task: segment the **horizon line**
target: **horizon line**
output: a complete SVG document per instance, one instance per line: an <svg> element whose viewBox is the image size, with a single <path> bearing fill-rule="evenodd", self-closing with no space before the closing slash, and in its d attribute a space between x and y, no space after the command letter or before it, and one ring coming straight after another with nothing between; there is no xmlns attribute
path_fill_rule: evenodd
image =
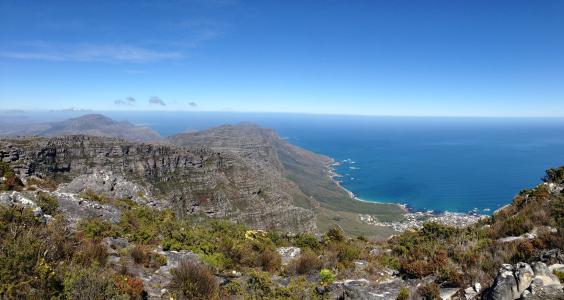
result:
<svg viewBox="0 0 564 300"><path fill-rule="evenodd" d="M72 109L0 109L0 112L5 113L24 113L28 112L37 113L84 113L84 115L98 113L102 113L106 112L111 113L228 113L251 114L282 114L305 115L328 116L370 117L380 117L387 118L391 117L406 118L505 118L509 119L514 118L518 118L522 119L529 118L557 119L564 118L564 115L560 116L534 115L409 115L371 114L339 113L322 113L309 112L269 111L248 111L226 110L108 110L86 109L70 108Z"/></svg>

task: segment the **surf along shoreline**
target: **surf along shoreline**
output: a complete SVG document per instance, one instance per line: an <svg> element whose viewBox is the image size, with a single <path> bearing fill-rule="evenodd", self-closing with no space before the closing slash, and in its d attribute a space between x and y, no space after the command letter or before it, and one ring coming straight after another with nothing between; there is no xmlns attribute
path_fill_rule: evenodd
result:
<svg viewBox="0 0 564 300"><path fill-rule="evenodd" d="M388 204L395 205L404 211L402 220L393 222L384 222L369 214L359 214L359 219L363 222L371 225L378 226L390 227L396 231L401 232L408 230L422 227L425 222L434 222L449 226L460 227L469 226L489 216L474 211L463 213L444 211L434 211L430 210L426 211L418 210L405 204L380 201L372 201L361 199L353 192L344 187L337 178L344 176L336 172L336 168L347 162L353 162L349 159L342 161L337 161L331 157L331 162L328 167L328 175L334 183L341 189L346 192L353 201L360 201L365 203L378 204Z"/></svg>

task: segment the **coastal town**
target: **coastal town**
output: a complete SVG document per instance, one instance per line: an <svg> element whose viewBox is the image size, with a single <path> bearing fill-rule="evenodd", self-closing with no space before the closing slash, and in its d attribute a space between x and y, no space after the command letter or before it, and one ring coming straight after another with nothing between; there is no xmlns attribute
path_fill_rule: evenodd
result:
<svg viewBox="0 0 564 300"><path fill-rule="evenodd" d="M461 213L445 212L438 214L431 211L425 212L416 212L406 213L401 221L393 222L382 222L370 215L364 214L359 214L360 221L376 226L381 226L390 227L399 232L420 228L426 222L434 222L445 225L457 227L464 227L476 223L487 216L474 213Z"/></svg>

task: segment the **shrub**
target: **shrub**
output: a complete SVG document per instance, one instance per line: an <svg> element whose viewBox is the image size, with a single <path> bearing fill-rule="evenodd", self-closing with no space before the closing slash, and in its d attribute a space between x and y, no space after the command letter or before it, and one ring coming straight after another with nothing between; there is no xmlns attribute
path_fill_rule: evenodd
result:
<svg viewBox="0 0 564 300"><path fill-rule="evenodd" d="M320 270L322 266L322 262L317 256L317 255L310 250L304 250L298 259L296 259L290 262L289 267L290 272L297 274L308 274L314 271Z"/></svg>
<svg viewBox="0 0 564 300"><path fill-rule="evenodd" d="M48 194L43 192L38 192L36 200L36 204L42 209L43 213L50 215L54 215L57 213L59 206L57 198Z"/></svg>
<svg viewBox="0 0 564 300"><path fill-rule="evenodd" d="M336 241L330 243L328 247L331 252L335 253L337 258L338 262L346 266L351 265L352 261L358 259L361 255L362 249L358 247L358 245L352 241L342 241L338 242Z"/></svg>
<svg viewBox="0 0 564 300"><path fill-rule="evenodd" d="M108 255L106 246L97 240L87 239L82 242L78 250L75 255L76 260L82 265L89 266L95 263L100 266L105 266Z"/></svg>
<svg viewBox="0 0 564 300"><path fill-rule="evenodd" d="M327 269L322 269L320 272L320 280L322 285L324 286L328 286L332 284L335 280L336 279L336 275L329 270Z"/></svg>
<svg viewBox="0 0 564 300"><path fill-rule="evenodd" d="M103 195L100 195L96 193L91 190L86 190L80 193L80 197L86 200L102 203L100 204L108 204L112 203L111 199Z"/></svg>
<svg viewBox="0 0 564 300"><path fill-rule="evenodd" d="M27 179L26 183L28 187L31 186L36 186L46 190L53 191L57 189L58 183L52 179L48 178L41 179L41 178L36 177L32 177L28 179Z"/></svg>
<svg viewBox="0 0 564 300"><path fill-rule="evenodd" d="M564 282L564 272L559 271L555 270L554 271L553 273L555 273L553 274L557 276L560 282Z"/></svg>
<svg viewBox="0 0 564 300"><path fill-rule="evenodd" d="M125 275L115 275L114 279L114 283L116 287L120 294L124 294L129 296L129 299L144 299L144 286L143 281L139 278L132 277Z"/></svg>
<svg viewBox="0 0 564 300"><path fill-rule="evenodd" d="M307 233L304 233L300 234L295 238L294 243L295 246L303 249L307 248L313 250L317 250L320 248L320 244L317 238L311 234Z"/></svg>
<svg viewBox="0 0 564 300"><path fill-rule="evenodd" d="M345 241L346 237L343 231L340 227L336 226L334 226L330 229L329 229L325 236L329 239L327 240L340 242Z"/></svg>
<svg viewBox="0 0 564 300"><path fill-rule="evenodd" d="M118 298L119 294L118 290L116 289L114 281L107 270L96 267L85 268L79 267L72 267L67 273L64 282L64 294L66 299L113 299Z"/></svg>
<svg viewBox="0 0 564 300"><path fill-rule="evenodd" d="M396 299L399 300L408 300L409 298L409 290L405 287L401 287L399 291L398 295Z"/></svg>
<svg viewBox="0 0 564 300"><path fill-rule="evenodd" d="M155 253L154 258L154 260L158 267L159 266L164 266L168 264L167 257L158 253Z"/></svg>
<svg viewBox="0 0 564 300"><path fill-rule="evenodd" d="M141 245L135 245L130 251L130 255L135 263L138 264L143 264L143 265L147 264L150 260L150 253L149 253L147 248Z"/></svg>
<svg viewBox="0 0 564 300"><path fill-rule="evenodd" d="M418 292L424 300L432 300L441 299L440 296L439 289L438 285L434 283L430 283L430 284L423 285L418 288Z"/></svg>
<svg viewBox="0 0 564 300"><path fill-rule="evenodd" d="M249 292L254 296L250 299L268 299L273 298L275 288L273 286L272 282L268 273L255 272L251 272L249 280L247 282L248 287L250 291Z"/></svg>
<svg viewBox="0 0 564 300"><path fill-rule="evenodd" d="M556 183L560 184L564 184L564 166L562 166L558 168L548 169L544 178L543 177L543 181L548 182Z"/></svg>
<svg viewBox="0 0 564 300"><path fill-rule="evenodd" d="M281 256L275 251L270 248L266 248L258 257L259 263L262 267L264 271L273 272L279 269L281 265Z"/></svg>
<svg viewBox="0 0 564 300"><path fill-rule="evenodd" d="M219 297L219 286L214 276L206 266L202 264L190 261L182 261L179 266L171 271L173 277L170 286L170 290L175 294L178 299L193 299L197 300L218 299Z"/></svg>
<svg viewBox="0 0 564 300"><path fill-rule="evenodd" d="M100 239L111 236L113 233L113 229L111 224L102 220L98 218L91 218L89 219L85 219L80 222L78 227L80 232L81 232L87 237L93 239Z"/></svg>

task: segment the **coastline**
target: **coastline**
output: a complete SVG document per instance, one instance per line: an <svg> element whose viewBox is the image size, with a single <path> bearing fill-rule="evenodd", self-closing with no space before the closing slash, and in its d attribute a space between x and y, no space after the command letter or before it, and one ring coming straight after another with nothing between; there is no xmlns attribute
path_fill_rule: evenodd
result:
<svg viewBox="0 0 564 300"><path fill-rule="evenodd" d="M338 162L331 158L331 162L328 166L328 175L335 184L349 195L352 200L366 203L395 205L404 211L402 220L395 222L382 222L375 217L368 214L359 214L360 221L371 225L383 227L389 227L398 232L420 228L427 222L434 222L445 225L457 227L465 227L476 223L488 217L475 211L464 213L444 211L440 212L430 211L420 211L410 207L406 204L374 201L370 201L362 199L357 196L351 191L345 188L337 178L343 176L336 172L336 167L340 166L342 162Z"/></svg>
<svg viewBox="0 0 564 300"><path fill-rule="evenodd" d="M341 182L336 179L338 177L342 177L342 175L336 172L335 167L340 165L342 163L335 161L332 157L331 162L328 167L328 175L333 182L341 189L347 193L352 200L373 204L380 204L393 205L397 206L407 213L412 209L407 208L407 204L396 203L392 203L379 201L371 201L362 199L357 196L351 191L344 187Z"/></svg>

